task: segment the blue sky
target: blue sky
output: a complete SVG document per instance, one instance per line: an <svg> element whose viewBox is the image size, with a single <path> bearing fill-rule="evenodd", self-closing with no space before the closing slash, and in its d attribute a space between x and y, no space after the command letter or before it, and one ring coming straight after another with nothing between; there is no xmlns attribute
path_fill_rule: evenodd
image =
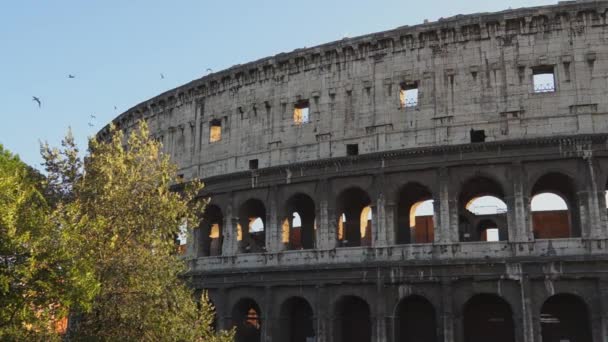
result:
<svg viewBox="0 0 608 342"><path fill-rule="evenodd" d="M82 148L86 147L86 139L123 111L150 97L204 75L207 68L218 70L282 52L364 34L459 14L502 10L508 8L553 4L557 1L538 0L484 1L477 0L463 1L444 0L412 1L377 0L373 1L341 0L274 1L114 0L56 0L50 1L28 0L6 0L0 9L0 143L34 167L40 167L39 141L46 141L57 146L70 126ZM38 96L43 103L40 109L31 97ZM76 75L74 79L68 78L68 74Z"/></svg>

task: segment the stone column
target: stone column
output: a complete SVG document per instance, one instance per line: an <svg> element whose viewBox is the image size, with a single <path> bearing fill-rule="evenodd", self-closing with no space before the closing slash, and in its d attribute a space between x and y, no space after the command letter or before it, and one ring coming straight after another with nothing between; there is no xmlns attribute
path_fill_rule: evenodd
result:
<svg viewBox="0 0 608 342"><path fill-rule="evenodd" d="M520 265L519 271L521 279L520 280L520 288L522 309L523 331L523 342L534 342L534 315L535 315L531 300L530 282L527 276L522 275L521 268L522 266Z"/></svg>
<svg viewBox="0 0 608 342"><path fill-rule="evenodd" d="M456 201L450 198L449 185L449 174L447 168L440 168L437 174L439 186L439 192L434 199L434 218L436 218L435 233L435 243L449 243L458 241L458 218L457 205Z"/></svg>
<svg viewBox="0 0 608 342"><path fill-rule="evenodd" d="M266 232L266 248L267 252L274 253L280 252L282 249L281 232L281 228L278 222L278 208L276 195L277 191L276 185L270 189L269 198L269 210L267 211L266 220L267 225L265 228Z"/></svg>
<svg viewBox="0 0 608 342"><path fill-rule="evenodd" d="M526 242L534 240L531 223L530 198L529 198L527 189L524 185L524 172L521 163L517 162L512 165L511 170L513 177L512 181L513 185L513 192L512 196L506 198L508 212L507 219L509 234L509 240L516 242Z"/></svg>
<svg viewBox="0 0 608 342"><path fill-rule="evenodd" d="M226 208L223 225L224 225L222 231L224 235L224 240L222 246L222 256L233 256L237 254L238 250L237 231L238 217L233 217L233 206L230 202ZM232 201L232 194L230 198L231 203Z"/></svg>
<svg viewBox="0 0 608 342"><path fill-rule="evenodd" d="M317 342L329 342L333 341L332 330L332 325L333 321L331 315L331 307L327 304L330 303L330 299L328 295L327 290L323 285L317 285L317 296L315 305L314 309L315 313L316 321L315 329L316 339Z"/></svg>
<svg viewBox="0 0 608 342"><path fill-rule="evenodd" d="M441 284L441 290L442 302L441 311L442 329L443 341L450 342L455 341L454 324L454 315L453 308L451 282L444 280ZM442 335L437 337L441 340Z"/></svg>
<svg viewBox="0 0 608 342"><path fill-rule="evenodd" d="M376 176L374 181L375 185L375 200L372 206L372 247L387 247L387 239L389 227L386 217L385 206L385 192L386 194L384 175L380 174Z"/></svg>
<svg viewBox="0 0 608 342"><path fill-rule="evenodd" d="M606 231L606 226L605 222L606 212L604 191L599 189L595 165L595 160L592 156L590 150L584 157L589 175L588 182L588 187L589 191L587 204L588 226L586 230L585 227L581 227L583 237L596 238L604 238L607 236Z"/></svg>
<svg viewBox="0 0 608 342"><path fill-rule="evenodd" d="M318 194L318 208L317 215L318 219L317 223L316 242L317 249L326 250L335 248L337 241L336 235L337 223L337 219L334 206L330 204L328 196L330 190L327 180L320 180L319 189L323 189L323 192Z"/></svg>

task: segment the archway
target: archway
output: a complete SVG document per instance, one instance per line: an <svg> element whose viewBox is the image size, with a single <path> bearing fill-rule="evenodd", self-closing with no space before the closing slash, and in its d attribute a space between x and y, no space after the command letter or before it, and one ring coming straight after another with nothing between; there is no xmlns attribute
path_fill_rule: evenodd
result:
<svg viewBox="0 0 608 342"><path fill-rule="evenodd" d="M494 222L494 227L484 227L494 229L490 232L492 237L498 236L494 241L501 241L508 240L508 236L507 213L508 209L504 200L505 196L503 189L499 183L487 177L480 176L471 179L464 184L460 193L459 200L459 231L460 241L487 241L488 232L484 229L480 231L480 225L485 226L490 222Z"/></svg>
<svg viewBox="0 0 608 342"><path fill-rule="evenodd" d="M590 321L587 307L584 301L575 295L569 294L557 294L546 300L541 309L540 319L541 325L542 342L559 342L563 341L578 342L592 342L591 336Z"/></svg>
<svg viewBox="0 0 608 342"><path fill-rule="evenodd" d="M428 300L423 297L414 295L405 298L400 301L396 309L395 315L396 319L395 326L395 333L396 341L403 342L433 342L437 341L436 313L434 307Z"/></svg>
<svg viewBox="0 0 608 342"><path fill-rule="evenodd" d="M480 241L486 241L491 242L496 241L500 241L499 230L498 225L493 220L489 219L483 219L478 223L477 228L477 233L480 237Z"/></svg>
<svg viewBox="0 0 608 342"><path fill-rule="evenodd" d="M266 212L264 204L260 200L254 199L249 199L240 206L239 211L239 218L237 230L237 239L239 242L239 252L244 253L252 253L263 252L266 250L265 245L265 228Z"/></svg>
<svg viewBox="0 0 608 342"><path fill-rule="evenodd" d="M199 244L198 256L216 256L221 255L222 251L223 237L223 215L221 209L215 205L207 205L203 214L203 216L199 226L198 236Z"/></svg>
<svg viewBox="0 0 608 342"><path fill-rule="evenodd" d="M402 187L399 193L396 220L396 238L397 244L420 243L432 243L434 239L434 220L432 194L425 186L417 183L410 183Z"/></svg>
<svg viewBox="0 0 608 342"><path fill-rule="evenodd" d="M371 318L369 306L363 299L355 296L344 296L337 302L335 310L335 341L340 342L371 342Z"/></svg>
<svg viewBox="0 0 608 342"><path fill-rule="evenodd" d="M349 188L341 193L337 199L336 207L339 214L338 221L337 237L340 247L367 246L371 245L371 238L373 226L372 222L371 201L367 193L359 188Z"/></svg>
<svg viewBox="0 0 608 342"><path fill-rule="evenodd" d="M281 336L280 341L291 342L307 342L315 337L313 314L312 306L306 300L300 297L292 297L284 302L281 307L280 313L281 321Z"/></svg>
<svg viewBox="0 0 608 342"><path fill-rule="evenodd" d="M515 341L514 324L510 305L504 300L498 296L490 294L479 294L474 296L465 304L464 311L464 340L468 342L511 342Z"/></svg>
<svg viewBox="0 0 608 342"><path fill-rule="evenodd" d="M581 233L579 223L579 214L577 204L576 194L574 183L571 178L565 175L553 172L543 176L534 184L531 194L531 209L533 232L535 238L540 239L580 237Z"/></svg>
<svg viewBox="0 0 608 342"><path fill-rule="evenodd" d="M247 298L243 298L233 307L232 314L233 326L236 327L236 331L235 342L261 342L261 329L262 321L260 308L254 300Z"/></svg>
<svg viewBox="0 0 608 342"><path fill-rule="evenodd" d="M282 240L288 250L309 249L315 248L315 206L314 202L308 195L302 194L297 194L289 198L286 204L286 214L283 220L282 227Z"/></svg>

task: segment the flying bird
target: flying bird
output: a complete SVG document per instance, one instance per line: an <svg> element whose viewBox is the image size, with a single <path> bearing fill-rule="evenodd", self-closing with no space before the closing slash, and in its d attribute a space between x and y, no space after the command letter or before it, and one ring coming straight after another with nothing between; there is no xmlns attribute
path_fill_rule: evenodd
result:
<svg viewBox="0 0 608 342"><path fill-rule="evenodd" d="M32 101L38 102L37 103L40 109L41 105L41 101L38 97L34 96L32 96Z"/></svg>
<svg viewBox="0 0 608 342"><path fill-rule="evenodd" d="M96 116L92 114L91 113L90 118L95 119L96 119Z"/></svg>
<svg viewBox="0 0 608 342"><path fill-rule="evenodd" d="M71 74L70 75L69 73L68 78L72 79L76 78L76 76Z"/></svg>
<svg viewBox="0 0 608 342"><path fill-rule="evenodd" d="M209 75L211 73L214 71L210 68L207 68L206 71Z"/></svg>
<svg viewBox="0 0 608 342"><path fill-rule="evenodd" d="M161 79L164 79L165 77L163 73L160 74Z"/></svg>
<svg viewBox="0 0 608 342"><path fill-rule="evenodd" d="M117 110L117 106L114 106L114 110Z"/></svg>
<svg viewBox="0 0 608 342"><path fill-rule="evenodd" d="M90 127L94 127L94 124L93 124L89 122L88 125Z"/></svg>

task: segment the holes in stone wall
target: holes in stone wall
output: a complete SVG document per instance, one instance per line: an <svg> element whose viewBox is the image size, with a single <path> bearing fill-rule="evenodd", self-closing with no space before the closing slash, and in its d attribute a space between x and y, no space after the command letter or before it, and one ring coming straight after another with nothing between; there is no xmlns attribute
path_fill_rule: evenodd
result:
<svg viewBox="0 0 608 342"><path fill-rule="evenodd" d="M260 200L254 199L249 199L239 208L239 222L237 228L237 239L239 242L239 252L244 253L250 253L263 252L266 250L265 245L265 222L266 212L264 204Z"/></svg>
<svg viewBox="0 0 608 342"><path fill-rule="evenodd" d="M485 130L479 130L471 129L470 132L470 142L472 143L476 143L485 142L486 137L485 132Z"/></svg>
<svg viewBox="0 0 608 342"><path fill-rule="evenodd" d="M308 123L310 120L309 112L310 104L308 100L300 100L302 101L298 101L294 107L293 117L294 123L300 125L298 124Z"/></svg>
<svg viewBox="0 0 608 342"><path fill-rule="evenodd" d="M504 200L504 193L499 183L487 177L480 176L471 179L463 184L459 200L459 231L460 241L503 241L508 240L507 211L508 209Z"/></svg>
<svg viewBox="0 0 608 342"><path fill-rule="evenodd" d="M397 212L396 239L398 244L419 243L432 243L434 239L434 219L432 194L426 187L417 183L411 183L404 186L399 193L398 206Z"/></svg>
<svg viewBox="0 0 608 342"><path fill-rule="evenodd" d="M212 143L220 141L222 137L222 125L221 120L217 119L210 121L209 136L209 142Z"/></svg>
<svg viewBox="0 0 608 342"><path fill-rule="evenodd" d="M533 68L533 89L534 93L540 93L555 92L556 88L554 70L554 66L539 66Z"/></svg>
<svg viewBox="0 0 608 342"><path fill-rule="evenodd" d="M358 144L347 144L346 147L347 156L356 156L360 153L359 152Z"/></svg>
<svg viewBox="0 0 608 342"><path fill-rule="evenodd" d="M410 83L402 83L400 86L399 98L400 104L400 108L406 108L417 107L418 103L419 90L417 81Z"/></svg>
<svg viewBox="0 0 608 342"><path fill-rule="evenodd" d="M250 170L254 170L258 169L258 164L259 166L258 159L251 159L253 160L249 160L249 168Z"/></svg>
<svg viewBox="0 0 608 342"><path fill-rule="evenodd" d="M535 238L540 239L557 238L580 237L580 227L578 223L579 216L576 204L577 203L574 185L570 177L555 172L544 175L540 178L532 188L530 205L531 209L533 232Z"/></svg>
<svg viewBox="0 0 608 342"><path fill-rule="evenodd" d="M338 196L337 203L338 214L339 212L337 235L338 243L340 247L368 246L371 245L372 227L373 218L370 205L371 201L367 193L359 188L351 188L344 191Z"/></svg>

